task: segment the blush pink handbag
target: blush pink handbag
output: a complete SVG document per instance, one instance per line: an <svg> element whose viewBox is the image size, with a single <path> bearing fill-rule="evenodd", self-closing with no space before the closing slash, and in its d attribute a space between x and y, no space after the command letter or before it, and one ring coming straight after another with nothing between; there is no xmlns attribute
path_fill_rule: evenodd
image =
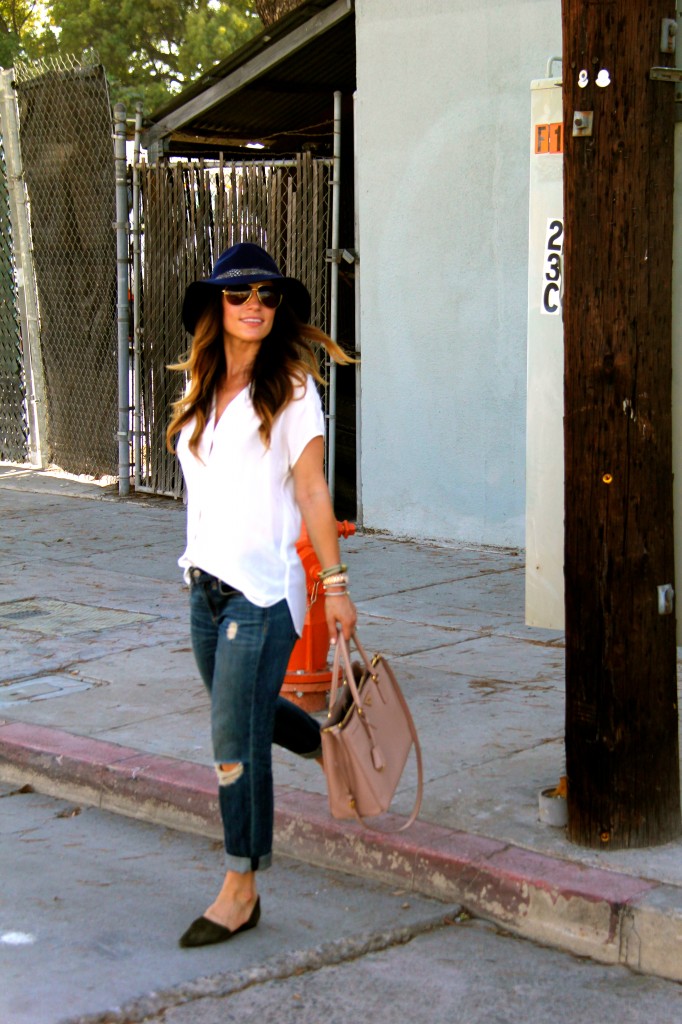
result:
<svg viewBox="0 0 682 1024"><path fill-rule="evenodd" d="M352 639L363 663L351 663L348 642L339 634L335 648L331 685L329 721L321 730L323 761L327 781L330 810L333 817L341 819L354 817L364 825L363 817L379 815L388 810L402 775L411 747L415 748L417 768L417 794L413 808L406 822L395 831L403 831L415 821L420 809L423 790L423 774L420 744L411 714L401 690L385 657L377 654L370 661L355 632ZM342 665L345 678L341 685Z"/></svg>

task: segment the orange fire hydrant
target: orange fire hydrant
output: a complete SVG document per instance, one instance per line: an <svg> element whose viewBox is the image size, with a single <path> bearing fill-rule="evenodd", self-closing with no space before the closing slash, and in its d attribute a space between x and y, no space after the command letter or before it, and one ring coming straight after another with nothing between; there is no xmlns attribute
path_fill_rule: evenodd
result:
<svg viewBox="0 0 682 1024"><path fill-rule="evenodd" d="M282 695L310 712L322 710L325 706L331 682L331 672L327 663L330 645L330 639L324 611L324 599L321 589L318 595L318 575L321 567L304 525L297 543L297 550L305 571L308 605L302 634L295 645L288 666L282 690ZM356 533L355 524L344 521L336 523L339 537L347 537Z"/></svg>

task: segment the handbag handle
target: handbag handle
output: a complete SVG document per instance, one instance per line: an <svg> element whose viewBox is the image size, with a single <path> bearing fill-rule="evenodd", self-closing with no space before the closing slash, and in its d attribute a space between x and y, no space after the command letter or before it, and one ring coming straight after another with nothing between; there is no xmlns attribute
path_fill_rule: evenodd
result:
<svg viewBox="0 0 682 1024"><path fill-rule="evenodd" d="M404 714L415 750L417 769L417 792L412 810L405 823L396 829L381 829L366 822L354 807L355 817L362 826L379 832L390 833L404 831L414 823L421 807L423 792L423 767L420 742L412 716L401 689L388 662L384 661L384 667L389 675L401 708ZM330 696L330 706L332 706L339 686L341 659L345 668L347 682L357 709L361 710L360 697L352 668L348 644L342 632L339 630L335 647ZM355 630L352 635L353 642L369 673L373 673L373 666ZM369 729L365 712L359 717L365 727Z"/></svg>
<svg viewBox="0 0 682 1024"><path fill-rule="evenodd" d="M334 649L334 655L329 703L332 708L339 688L341 662L343 660L347 682L356 705L360 706L360 699L352 668L348 644L342 632L338 630L336 643ZM358 639L357 634L354 630L352 638L368 672L372 673L372 664Z"/></svg>

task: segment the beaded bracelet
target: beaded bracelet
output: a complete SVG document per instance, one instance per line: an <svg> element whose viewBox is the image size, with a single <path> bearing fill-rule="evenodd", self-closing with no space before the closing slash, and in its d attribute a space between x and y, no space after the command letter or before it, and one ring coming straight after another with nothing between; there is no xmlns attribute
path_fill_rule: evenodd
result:
<svg viewBox="0 0 682 1024"><path fill-rule="evenodd" d="M340 584L348 584L348 575L344 573L340 574L337 574L325 577L321 582L325 589L329 586Z"/></svg>

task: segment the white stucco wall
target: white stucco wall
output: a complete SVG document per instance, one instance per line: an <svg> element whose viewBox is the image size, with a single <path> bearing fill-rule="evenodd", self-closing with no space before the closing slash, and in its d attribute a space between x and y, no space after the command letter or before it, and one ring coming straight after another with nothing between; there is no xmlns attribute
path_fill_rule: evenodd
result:
<svg viewBox="0 0 682 1024"><path fill-rule="evenodd" d="M364 526L412 537L507 546L524 545L526 341L530 81L545 75L547 59L561 50L561 0L356 0L358 85L356 136L361 262L362 410L362 497Z"/></svg>

